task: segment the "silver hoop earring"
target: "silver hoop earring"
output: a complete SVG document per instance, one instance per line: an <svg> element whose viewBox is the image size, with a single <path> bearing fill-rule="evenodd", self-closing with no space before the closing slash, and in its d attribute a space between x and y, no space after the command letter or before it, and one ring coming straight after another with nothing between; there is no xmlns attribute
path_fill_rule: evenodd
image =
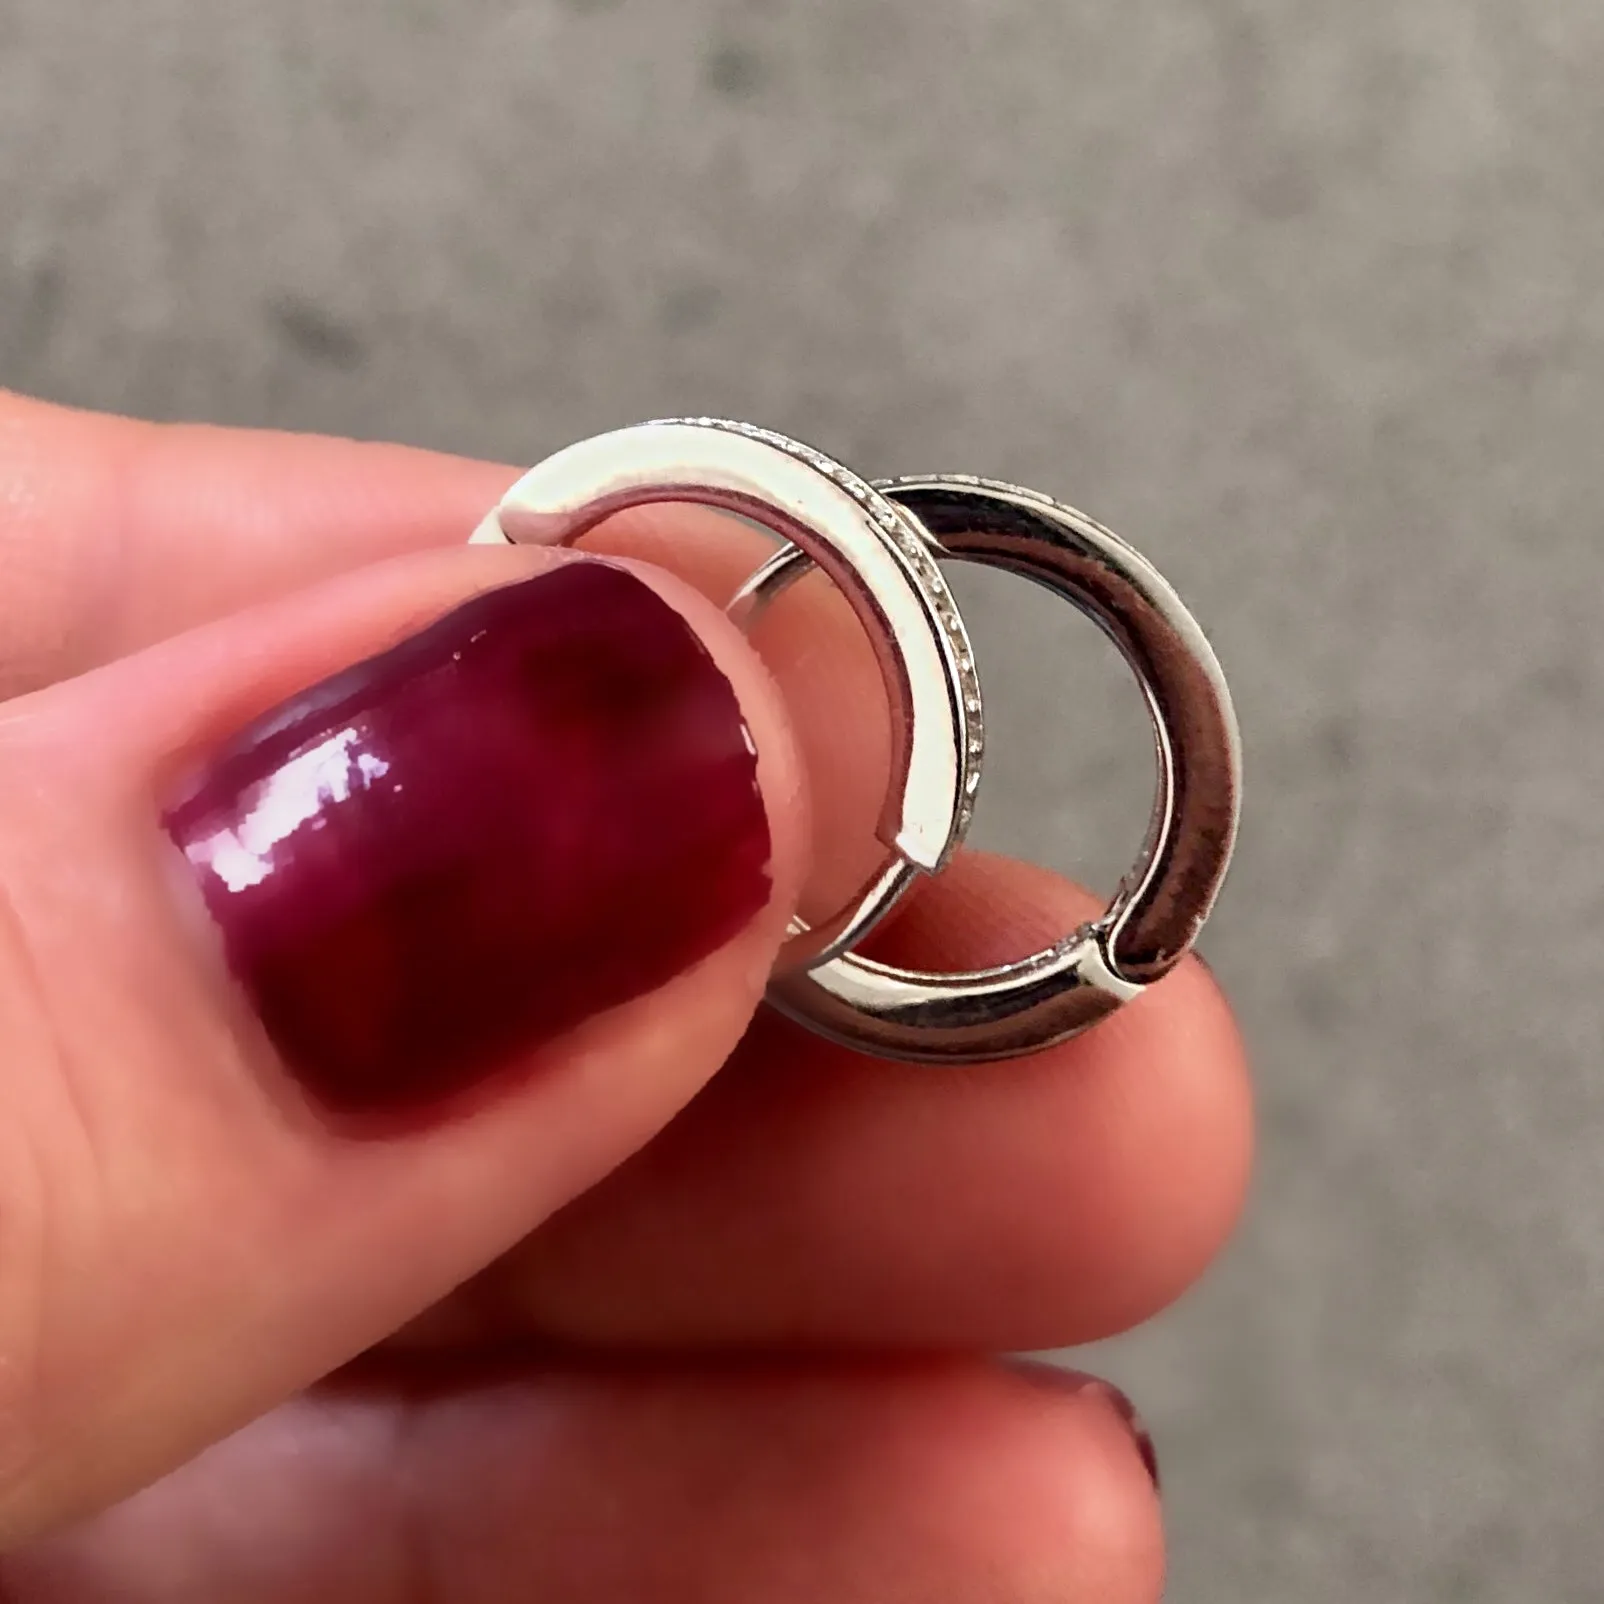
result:
<svg viewBox="0 0 1604 1604"><path fill-rule="evenodd" d="M1143 849L1105 913L1049 948L993 969L947 974L906 970L848 953L835 954L803 973L777 977L769 998L783 1013L838 1042L883 1057L934 1063L982 1062L1036 1052L1084 1031L1170 971L1191 947L1218 894L1234 845L1239 813L1240 741L1229 692L1216 657L1190 613L1155 568L1118 537L1073 509L1028 489L963 475L880 481L878 488L916 517L944 554L1011 571L1050 589L1097 623L1117 645L1142 686L1152 718L1158 766L1156 803ZM746 618L768 604L813 565L794 547L779 552L748 579L731 606Z"/></svg>
<svg viewBox="0 0 1604 1604"><path fill-rule="evenodd" d="M983 747L981 701L965 627L917 519L857 474L812 448L778 434L728 420L696 418L656 421L591 438L558 452L522 476L484 520L469 543L569 545L606 518L627 508L652 502L689 501L733 511L771 530L840 586L872 640L892 716L892 782L877 832L891 859L849 906L821 926L795 920L775 971L779 976L824 962L853 946L890 910L920 874L938 872L949 860L971 821Z"/></svg>

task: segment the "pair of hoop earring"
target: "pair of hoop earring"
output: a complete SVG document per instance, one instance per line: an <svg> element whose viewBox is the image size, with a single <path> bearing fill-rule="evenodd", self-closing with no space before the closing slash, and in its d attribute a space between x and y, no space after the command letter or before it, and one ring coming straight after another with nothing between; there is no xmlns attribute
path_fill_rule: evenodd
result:
<svg viewBox="0 0 1604 1604"><path fill-rule="evenodd" d="M768 992L778 1010L826 1037L877 1056L929 1063L978 1063L1032 1053L1085 1030L1167 974L1189 950L1214 902L1234 846L1239 811L1240 741L1229 692L1216 657L1190 613L1155 568L1118 537L1067 506L1028 489L959 474L871 482L809 446L741 422L692 417L654 422L588 439L550 457L517 481L471 537L473 543L569 544L615 512L648 502L687 501L723 508L765 527L787 543L743 583L729 610L745 626L815 564L843 591L872 642L892 717L893 773L878 832L890 859L850 906L820 927L794 922ZM908 970L859 956L854 949L919 878L945 868L971 824L984 758L983 701L969 637L937 559L977 561L1036 582L1076 607L1110 636L1141 683L1152 720L1158 771L1154 811L1139 855L1105 912L1050 947L1003 966L952 974Z"/></svg>

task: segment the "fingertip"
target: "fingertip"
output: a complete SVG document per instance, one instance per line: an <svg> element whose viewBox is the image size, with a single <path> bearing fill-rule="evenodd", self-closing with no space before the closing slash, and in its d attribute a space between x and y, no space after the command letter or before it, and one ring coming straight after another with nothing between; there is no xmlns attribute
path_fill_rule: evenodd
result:
<svg viewBox="0 0 1604 1604"><path fill-rule="evenodd" d="M1044 1198L1059 1190L1076 1200L1083 1229L1059 1236L1065 1278L1076 1286L1084 1323L1036 1333L1043 1347L1107 1336L1153 1315L1187 1291L1214 1259L1238 1222L1247 1195L1254 1147L1253 1098L1244 1043L1228 999L1205 963L1194 954L1094 1028L1037 1055L971 1072L994 1078L996 1103L1034 1104L1043 1118L1052 1110L1077 1159L1078 1174L1053 1186L1044 1172L1037 1186ZM908 900L907 911L870 938L874 957L946 971L1005 963L1058 940L1102 906L1095 895L1037 865L971 850ZM1019 1178L1030 1174L1021 1143ZM1093 1206L1098 1229L1091 1231L1088 1207Z"/></svg>
<svg viewBox="0 0 1604 1604"><path fill-rule="evenodd" d="M785 718L806 779L810 816L807 878L800 894L800 912L812 922L834 915L865 885L887 852L877 835L891 776L890 712L871 639L845 597L822 573L814 572L761 615L752 627L749 644L764 664L782 700ZM644 561L671 573L722 607L751 573L775 551L772 538L731 515L682 502L639 506L612 517L585 538L583 548L616 557Z"/></svg>
<svg viewBox="0 0 1604 1604"><path fill-rule="evenodd" d="M737 626L698 584L646 559L613 556L606 560L633 573L683 615L732 686L745 718L756 755L759 785L769 818L774 909L787 921L796 905L809 868L811 824L811 792L787 700L771 670ZM686 509L697 520L729 521L697 510Z"/></svg>
<svg viewBox="0 0 1604 1604"><path fill-rule="evenodd" d="M501 1310L497 1320L587 1341L642 1346L814 1343L1000 1351L1045 1350L1105 1338L1154 1314L1196 1281L1228 1235L1241 1209L1252 1153L1252 1107L1239 1035L1226 1002L1200 966L1188 964L1092 1031L1034 1056L957 1070L872 1060L819 1040L784 1021L761 1017L742 1045L738 1073L722 1077L639 1157L532 1238L491 1274L485 1307ZM1058 936L1096 908L1088 893L1030 865L966 854L879 945L893 959L951 969L1007 960Z"/></svg>
<svg viewBox="0 0 1604 1604"><path fill-rule="evenodd" d="M1140 1247L1133 1247L1133 1259L1147 1266L1146 1286L1120 1326L1132 1324L1175 1301L1198 1280L1224 1247L1239 1222L1249 1192L1255 1144L1254 1098L1246 1049L1233 1009L1210 969L1193 954L1111 1021L1101 1049L1128 1076L1140 1075L1146 1065L1164 1065L1164 1099L1148 1137L1157 1152L1141 1166L1147 1183L1138 1195L1139 1214L1131 1223Z"/></svg>
<svg viewBox="0 0 1604 1604"><path fill-rule="evenodd" d="M966 1511L978 1519L974 1539L1012 1552L1017 1575L1041 1578L1041 1592L1020 1595L1032 1599L1119 1600L1121 1604L1154 1604L1162 1596L1165 1571L1165 1541L1161 1498L1143 1446L1144 1433L1123 1394L1099 1378L1046 1365L1013 1363L993 1367L974 1387L975 1418L988 1420L1001 1434L994 1450L992 1481L1009 1496L1004 1512L977 1501Z"/></svg>
<svg viewBox="0 0 1604 1604"><path fill-rule="evenodd" d="M1058 1526L1065 1533L1063 1549L1076 1555L1077 1581L1086 1599L1118 1597L1133 1604L1156 1604L1163 1594L1166 1568L1164 1527L1155 1458L1146 1430L1122 1393L1105 1382L1093 1378L1067 1398L1064 1408L1072 1412L1082 1447L1078 1462L1084 1469L1072 1481L1060 1474Z"/></svg>

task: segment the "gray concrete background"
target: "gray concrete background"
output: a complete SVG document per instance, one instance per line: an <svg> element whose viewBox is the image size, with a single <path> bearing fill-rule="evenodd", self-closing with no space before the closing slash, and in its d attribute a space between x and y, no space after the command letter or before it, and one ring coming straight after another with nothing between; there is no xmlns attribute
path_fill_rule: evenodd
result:
<svg viewBox="0 0 1604 1604"><path fill-rule="evenodd" d="M1149 1411L1167 1464L1178 1601L1590 1601L1604 1598L1604 1185L1604 811L1601 493L1604 489L1604 12L1594 0L1285 0L678 0L274 0L0 0L0 381L102 408L390 436L525 462L583 433L666 411L730 412L792 430L879 472L962 467L1041 483L1127 532L1173 576L1212 632L1237 688L1252 767L1243 852L1206 947L1239 1001L1260 1069L1265 1143L1254 1213L1222 1269L1175 1313L1099 1356ZM1147 781L1134 695L1092 645L1063 640L1051 608L986 585L973 602L1002 748L984 819L987 836L1107 884L1133 844ZM1067 710L1035 663L1099 673L1108 701Z"/></svg>

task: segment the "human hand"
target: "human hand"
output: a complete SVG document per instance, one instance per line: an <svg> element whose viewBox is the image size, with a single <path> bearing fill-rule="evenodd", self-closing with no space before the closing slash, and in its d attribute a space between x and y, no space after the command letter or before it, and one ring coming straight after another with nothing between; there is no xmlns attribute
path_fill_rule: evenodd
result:
<svg viewBox="0 0 1604 1604"><path fill-rule="evenodd" d="M1161 1590L1159 1506L1116 1394L1083 1378L1044 1379L989 1356L1093 1340L1155 1313L1206 1265L1238 1212L1251 1142L1244 1065L1226 1005L1193 960L1096 1031L1032 1059L963 1071L871 1063L755 1011L791 911L838 905L866 875L887 755L877 677L849 612L812 580L762 627L762 661L717 610L764 544L737 523L684 506L626 514L585 543L623 566L540 550L460 546L514 471L380 445L129 423L0 397L0 826L0 1597L12 1604L481 1600L1138 1604ZM973 853L921 893L875 950L942 969L995 962L1043 944L1086 915L1087 897L1041 870ZM515 738L530 717L562 770L521 787L532 756ZM292 729L257 722L289 699ZM325 756L284 775L312 739ZM477 680L448 667L477 649Z"/></svg>

